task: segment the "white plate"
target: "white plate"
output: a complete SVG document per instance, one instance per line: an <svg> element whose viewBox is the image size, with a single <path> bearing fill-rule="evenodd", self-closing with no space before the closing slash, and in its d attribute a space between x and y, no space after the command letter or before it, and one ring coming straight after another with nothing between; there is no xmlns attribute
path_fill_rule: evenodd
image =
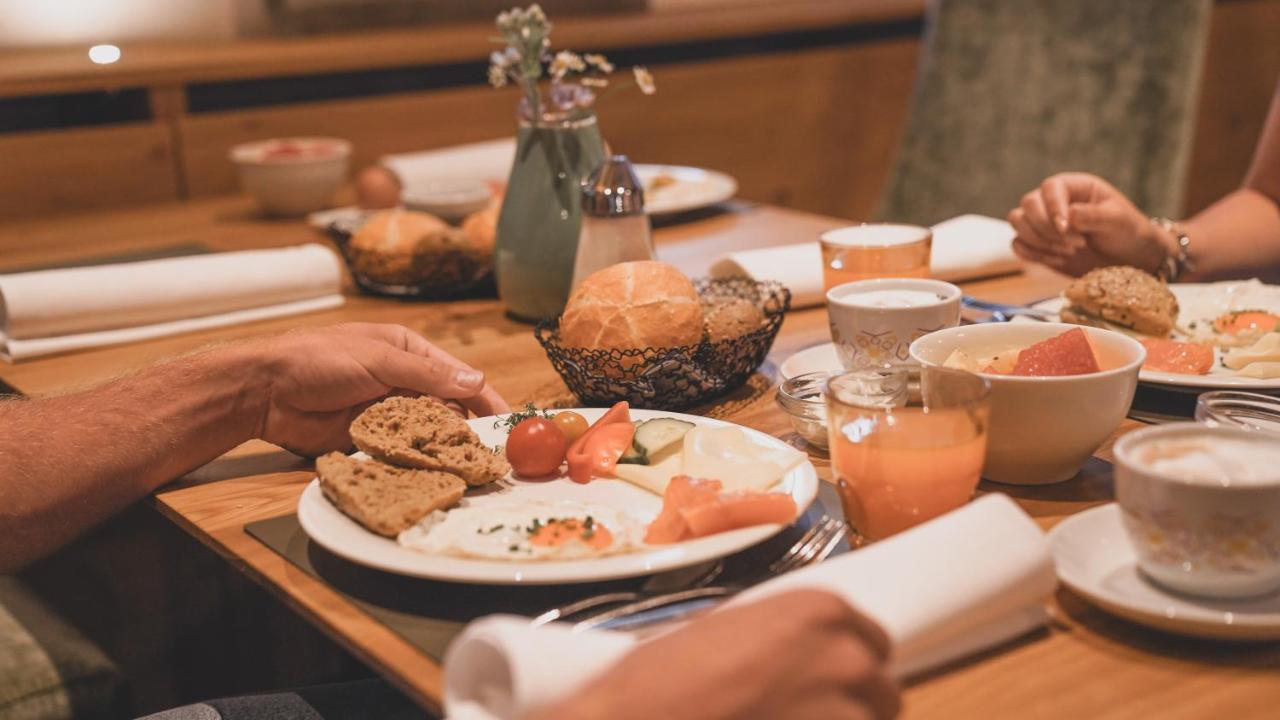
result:
<svg viewBox="0 0 1280 720"><path fill-rule="evenodd" d="M1107 611L1134 622L1172 633L1209 638L1244 640L1280 639L1280 592L1256 599L1238 600L1201 599L1168 591L1148 580L1138 569L1135 555L1122 527L1119 506L1113 503L1077 514L1061 522L1050 531L1049 540L1059 579L1077 593Z"/></svg>
<svg viewBox="0 0 1280 720"><path fill-rule="evenodd" d="M633 169L645 187L645 208L649 215L666 215L698 209L732 199L738 190L737 180L724 173L691 167L644 164L636 164ZM652 191L648 189L653 179L663 173L675 179L674 183Z"/></svg>
<svg viewBox="0 0 1280 720"><path fill-rule="evenodd" d="M1199 284L1188 283L1171 285L1170 289L1179 302L1179 326L1186 326L1189 322L1209 320L1232 310L1257 309L1280 313L1280 286L1265 285L1255 280ZM1209 374L1201 376L1171 373L1142 369L1139 376L1141 382L1195 391L1217 389L1280 390L1280 379L1259 379L1237 376L1236 372L1221 365L1222 350L1215 348L1215 364ZM1065 298L1059 297L1043 301L1031 307L1058 313L1066 303Z"/></svg>
<svg viewBox="0 0 1280 720"><path fill-rule="evenodd" d="M778 369L782 380L790 379L799 375L814 372L840 373L844 370L837 353L834 343L823 343L795 353L784 361Z"/></svg>
<svg viewBox="0 0 1280 720"><path fill-rule="evenodd" d="M393 540L371 533L341 513L323 496L318 479L311 482L301 496L297 512L302 529L320 546L352 562L399 574L465 583L508 584L546 584L591 582L646 575L719 558L750 547L779 533L785 526L774 524L745 528L695 540L594 559L548 562L522 562L492 561L427 554L402 547ZM597 479L582 485L563 478L548 481L526 482L508 479L502 495L514 498L594 502L620 509L646 525L660 510L661 498L619 479ZM787 474L774 489L792 494L801 516L816 497L819 479L812 464L806 460ZM494 417L470 419L469 423L484 444L493 445L505 443L507 431L494 428ZM631 409L632 419L675 417L703 426L722 427L733 423L683 414ZM741 428L760 443L780 447L789 447L782 441L749 428ZM606 411L601 409L578 409L592 423Z"/></svg>

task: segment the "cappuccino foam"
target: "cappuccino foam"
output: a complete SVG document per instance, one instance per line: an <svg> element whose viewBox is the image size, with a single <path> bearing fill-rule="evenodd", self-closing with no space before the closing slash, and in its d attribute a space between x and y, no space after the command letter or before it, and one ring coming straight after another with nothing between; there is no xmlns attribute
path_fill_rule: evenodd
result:
<svg viewBox="0 0 1280 720"><path fill-rule="evenodd" d="M1135 462L1153 473L1195 484L1210 486L1256 486L1280 484L1280 442L1262 436L1256 441L1216 437L1178 437L1159 439L1143 444L1134 453Z"/></svg>

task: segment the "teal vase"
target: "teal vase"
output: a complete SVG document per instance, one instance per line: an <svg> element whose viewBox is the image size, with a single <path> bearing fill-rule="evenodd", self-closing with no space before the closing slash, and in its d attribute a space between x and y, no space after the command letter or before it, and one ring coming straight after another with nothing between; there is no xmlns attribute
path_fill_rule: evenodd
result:
<svg viewBox="0 0 1280 720"><path fill-rule="evenodd" d="M518 133L517 148L497 226L495 270L499 295L510 315L521 320L533 322L557 315L562 311L569 295L580 227L581 181L593 171L603 159L603 145L594 114L574 119L546 120L536 126L522 120Z"/></svg>

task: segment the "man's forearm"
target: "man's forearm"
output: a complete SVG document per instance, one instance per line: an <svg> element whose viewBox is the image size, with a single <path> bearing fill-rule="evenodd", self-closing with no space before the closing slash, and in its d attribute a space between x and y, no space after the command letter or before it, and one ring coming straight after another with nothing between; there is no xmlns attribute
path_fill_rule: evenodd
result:
<svg viewBox="0 0 1280 720"><path fill-rule="evenodd" d="M166 482L187 473L255 435L262 416L261 404L266 385L260 363L252 347L228 346L159 365L91 390L57 397L0 402L0 546L0 572L14 569L47 553Z"/></svg>

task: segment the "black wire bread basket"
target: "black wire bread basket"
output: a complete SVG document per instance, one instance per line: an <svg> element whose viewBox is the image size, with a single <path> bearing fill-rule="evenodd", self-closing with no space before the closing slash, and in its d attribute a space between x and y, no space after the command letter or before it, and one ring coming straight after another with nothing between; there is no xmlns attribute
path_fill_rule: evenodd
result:
<svg viewBox="0 0 1280 720"><path fill-rule="evenodd" d="M367 213L356 217L343 218L328 224L327 233L339 249L354 282L363 291L369 294L407 299L441 299L492 291L493 257L470 250L459 243L451 247L439 248L430 253L416 253L412 261L413 277L411 281L399 283L386 282L369 276L359 270L360 264L356 249L351 245L352 238L367 218Z"/></svg>
<svg viewBox="0 0 1280 720"><path fill-rule="evenodd" d="M736 337L712 341L705 332L700 344L665 348L626 349L622 350L573 348L562 345L559 338L559 317L541 321L534 333L555 369L568 387L585 406L606 406L625 399L632 407L675 411L704 403L743 385L763 362L775 339L791 301L791 292L779 282L757 281L744 278L704 279L694 281L695 287L704 304L718 299L741 298L753 303L763 312L764 320L759 327Z"/></svg>

